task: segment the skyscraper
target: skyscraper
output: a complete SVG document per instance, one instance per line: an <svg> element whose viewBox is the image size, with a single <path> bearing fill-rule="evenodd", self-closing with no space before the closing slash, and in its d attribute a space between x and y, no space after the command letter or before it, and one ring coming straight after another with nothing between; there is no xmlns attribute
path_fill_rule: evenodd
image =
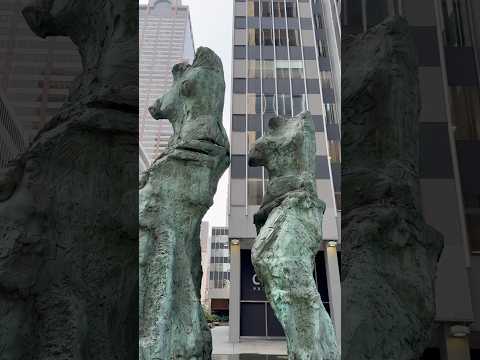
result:
<svg viewBox="0 0 480 360"><path fill-rule="evenodd" d="M210 311L218 315L227 315L229 308L230 273L230 267L228 235L228 228L224 227L212 227L210 242L210 247L208 293Z"/></svg>
<svg viewBox="0 0 480 360"><path fill-rule="evenodd" d="M139 138L149 162L153 161L166 147L173 130L168 120L154 120L148 112L148 107L169 89L173 81L171 70L176 63L184 62L191 63L194 57L194 47L188 6L182 6L180 0L152 0L146 5L140 5L139 14L139 34L140 58L139 81Z"/></svg>
<svg viewBox="0 0 480 360"><path fill-rule="evenodd" d="M27 1L5 0L0 3L0 86L4 92L4 101L8 103L15 113L15 120L19 122L24 130L26 139L30 141L40 128L56 113L66 100L74 78L81 72L81 63L77 48L68 37L50 37L46 39L42 39L33 33L20 12Z"/></svg>
<svg viewBox="0 0 480 360"><path fill-rule="evenodd" d="M13 110L4 99L5 97L1 88L0 89L0 168L6 167L10 160L14 159L18 154L25 150L27 143L23 129L19 123L15 120L15 116Z"/></svg>
<svg viewBox="0 0 480 360"><path fill-rule="evenodd" d="M431 347L425 354L425 359L477 359L480 355L480 180L478 161L480 150L480 68L479 64L480 44L480 26L474 21L480 14L480 3L474 0L388 0L343 0L342 5L343 34L358 34L379 23L388 16L403 15L409 23L417 52L421 110L419 118L420 138L420 172L421 200L425 221L444 235L444 248L439 261L436 283L436 326L431 342Z"/></svg>
<svg viewBox="0 0 480 360"><path fill-rule="evenodd" d="M283 334L257 279L250 260L250 250L256 234L252 218L261 203L268 179L264 169L248 167L247 152L267 128L269 119L277 114L292 116L309 109L315 122L317 143L316 166L317 188L319 196L327 205L323 222L324 245L317 259L316 275L322 299L333 320L337 336L340 341L340 284L337 255L337 248L340 244L339 230L341 205L340 200L340 86L340 31L337 2L332 0L235 0L234 5L233 63L231 137L231 167L229 201L229 233L231 254L230 327L230 339L237 342L241 336L279 336Z"/></svg>

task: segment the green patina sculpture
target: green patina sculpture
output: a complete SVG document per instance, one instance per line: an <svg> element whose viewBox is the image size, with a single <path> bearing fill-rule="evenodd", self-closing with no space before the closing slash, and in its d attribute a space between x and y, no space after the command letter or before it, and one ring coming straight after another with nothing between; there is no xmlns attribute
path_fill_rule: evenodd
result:
<svg viewBox="0 0 480 360"><path fill-rule="evenodd" d="M318 198L315 179L315 129L310 113L306 112L294 118L275 117L270 120L268 132L256 142L249 154L249 165L254 166L265 166L270 177L266 193L261 207L254 219L258 234L252 250L252 259L256 272L264 286L267 297L286 334L289 360L339 360L340 356L331 319L324 308L313 277L315 256L321 247L322 231L321 227L325 204Z"/></svg>
<svg viewBox="0 0 480 360"><path fill-rule="evenodd" d="M100 360L131 359L137 357L138 256L136 252L138 231L137 215L138 147L138 2L127 0L33 0L16 3L27 5L22 12L31 30L40 37L63 36L70 38L78 48L83 67L72 87L66 102L33 139L27 150L0 175L0 360L50 360L55 359ZM32 79L31 88L38 88L38 80Z"/></svg>
<svg viewBox="0 0 480 360"><path fill-rule="evenodd" d="M229 165L229 142L222 124L225 86L222 63L218 56L208 48L198 48L193 65L177 64L172 70L174 81L172 88L149 109L154 118L168 118L175 130L167 148L146 172L141 180L139 205L140 269L139 312L140 321L139 338L139 358L144 360L197 359L211 359L211 334L200 303L200 291L202 275L199 233L202 218L213 202L213 198L219 179Z"/></svg>
<svg viewBox="0 0 480 360"><path fill-rule="evenodd" d="M342 42L342 189L343 193L342 226L342 310L342 358L346 360L406 360L419 359L430 342L435 313L435 280L437 264L442 248L442 235L426 223L422 215L419 179L419 121L420 101L415 48L408 23L404 19L395 17L369 29L366 33Z"/></svg>

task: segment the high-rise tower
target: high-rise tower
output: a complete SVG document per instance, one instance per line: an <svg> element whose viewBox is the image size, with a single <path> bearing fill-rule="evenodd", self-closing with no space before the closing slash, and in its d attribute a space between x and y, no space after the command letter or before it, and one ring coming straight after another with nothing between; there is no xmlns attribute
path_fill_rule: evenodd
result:
<svg viewBox="0 0 480 360"><path fill-rule="evenodd" d="M183 62L192 63L194 56L194 47L188 6L182 6L180 0L151 0L147 5L140 5L139 14L139 35L140 57L139 80L139 141L149 162L153 161L166 147L169 139L173 132L171 125L167 120L154 120L148 112L148 108L158 98L169 89L173 80L171 69L177 63Z"/></svg>

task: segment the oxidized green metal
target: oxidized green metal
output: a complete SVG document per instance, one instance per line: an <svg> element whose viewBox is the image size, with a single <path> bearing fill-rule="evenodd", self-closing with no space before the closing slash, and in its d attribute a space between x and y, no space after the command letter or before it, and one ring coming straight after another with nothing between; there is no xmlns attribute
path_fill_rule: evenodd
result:
<svg viewBox="0 0 480 360"><path fill-rule="evenodd" d="M321 246L322 234L321 227L325 204L318 198L315 181L315 129L310 113L305 112L292 119L280 117L272 118L269 123L270 130L258 140L249 154L249 165L254 166L265 166L270 176L266 194L261 207L254 219L258 234L252 250L252 259L256 272L264 286L267 297L286 334L289 359L334 360L340 359L332 322L323 305L313 277L314 258Z"/></svg>
<svg viewBox="0 0 480 360"><path fill-rule="evenodd" d="M430 342L435 316L435 280L437 265L443 246L443 236L425 222L421 210L419 171L419 124L420 98L415 43L410 33L411 29L405 19L394 16L357 37L342 42L342 186L343 197L342 220L342 305L342 358L346 360L404 360L419 359Z"/></svg>
<svg viewBox="0 0 480 360"><path fill-rule="evenodd" d="M140 324L139 339L140 351L139 358L144 360L171 359L211 359L211 335L200 302L200 291L202 274L199 232L202 218L213 202L213 198L219 179L229 164L229 142L222 124L225 86L222 63L218 56L208 48L199 48L192 66L180 63L173 67L174 84L171 89L149 109L154 118L168 118L175 130L167 148L146 172L141 181L139 204L140 238L140 283L139 298Z"/></svg>

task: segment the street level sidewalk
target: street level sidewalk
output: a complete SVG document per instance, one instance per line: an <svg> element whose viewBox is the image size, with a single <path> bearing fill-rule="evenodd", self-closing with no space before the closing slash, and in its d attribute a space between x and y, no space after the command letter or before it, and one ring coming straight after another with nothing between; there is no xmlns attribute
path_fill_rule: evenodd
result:
<svg viewBox="0 0 480 360"><path fill-rule="evenodd" d="M231 343L228 338L229 328L228 326L217 326L212 329L213 355L249 354L282 355L287 355L286 341L282 340L242 340L238 343ZM219 359L221 358L215 355L215 359Z"/></svg>

